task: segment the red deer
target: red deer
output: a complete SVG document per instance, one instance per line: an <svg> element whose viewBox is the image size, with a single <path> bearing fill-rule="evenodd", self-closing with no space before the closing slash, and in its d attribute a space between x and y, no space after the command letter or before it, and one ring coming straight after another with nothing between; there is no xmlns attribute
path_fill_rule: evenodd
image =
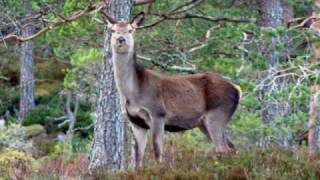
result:
<svg viewBox="0 0 320 180"><path fill-rule="evenodd" d="M241 95L240 87L233 84L216 73L211 72L188 75L176 75L172 76L159 74L151 70L146 69L138 64L134 44L133 33L144 18L144 13L140 13L130 22L119 22L107 15L106 16L111 33L111 44L113 57L114 75L117 88L120 94L120 98L122 111L126 113L132 125L135 142L135 147L136 151L135 158L137 167L141 166L142 161L147 141L147 130L150 129L152 137L155 156L157 161L160 162L162 158L164 131L175 132L192 129L197 127L211 140L215 143L215 151L220 152L226 152L233 151L233 145L224 135L225 126L229 121L237 106Z"/></svg>

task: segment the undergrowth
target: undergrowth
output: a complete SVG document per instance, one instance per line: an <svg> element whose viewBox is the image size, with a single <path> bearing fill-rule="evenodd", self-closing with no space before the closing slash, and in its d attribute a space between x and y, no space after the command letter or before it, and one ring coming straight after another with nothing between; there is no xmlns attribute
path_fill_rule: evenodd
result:
<svg viewBox="0 0 320 180"><path fill-rule="evenodd" d="M16 171L21 167L29 167L26 175L27 179L96 179L108 179L121 180L125 179L136 180L144 180L177 179L186 180L223 179L231 180L232 179L255 179L259 180L270 179L289 179L293 180L297 179L320 179L320 158L309 159L305 148L294 150L279 148L261 149L263 148L254 148L249 151L240 150L237 154L229 155L223 155L209 153L207 148L185 144L186 140L171 138L165 142L164 162L160 164L156 164L149 143L144 162L144 166L136 170L131 169L127 171L111 172L104 171L88 172L88 159L87 154L79 153L75 153L71 156L62 154L57 154L37 159L25 165L14 163L15 157L10 157L11 166L8 166L8 173L1 179L10 179L17 176L14 172L19 172L21 177L21 171ZM0 161L8 155L8 151L0 154ZM21 153L16 161L21 162ZM9 170L14 167L15 171Z"/></svg>

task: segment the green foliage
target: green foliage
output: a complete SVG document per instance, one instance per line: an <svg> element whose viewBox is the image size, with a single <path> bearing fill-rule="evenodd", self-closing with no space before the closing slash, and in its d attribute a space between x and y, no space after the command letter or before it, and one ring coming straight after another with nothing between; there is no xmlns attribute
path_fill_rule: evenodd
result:
<svg viewBox="0 0 320 180"><path fill-rule="evenodd" d="M48 119L55 117L59 117L62 116L61 111L60 113L59 109L55 109L47 106L38 106L30 112L26 117L23 123L23 125L27 126L35 124L48 125L49 125Z"/></svg>
<svg viewBox="0 0 320 180"><path fill-rule="evenodd" d="M102 57L102 53L101 49L91 48L87 49L89 48L83 49L85 48L80 48L82 49L78 49L71 57L71 64L75 66L81 66L79 67L86 66L87 66L98 61L101 61Z"/></svg>
<svg viewBox="0 0 320 180"><path fill-rule="evenodd" d="M307 123L310 97L310 85L320 81L319 75L306 76L301 82L298 78L303 72L299 71L301 67L308 67L313 59L309 42L318 46L320 42L320 36L304 29L289 29L283 26L276 28L261 28L256 25L259 11L253 0L244 1L224 0L206 0L187 12L217 17L222 16L233 18L249 18L251 23L236 23L224 21L212 22L200 19L167 20L152 28L136 30L135 40L139 55L146 56L167 65L189 66L194 64L199 72L215 71L242 87L244 94L229 126L227 134L239 149L239 155L229 156L208 155L206 151L211 149L212 144L198 129L181 134L167 134L166 139L164 163L155 166L151 150L147 151L146 166L140 170L111 174L102 173L95 179L252 179L319 179L319 163L308 162L303 148L293 151L277 149L265 149L253 148L258 144L263 144L266 140L270 141L270 146L276 146L287 140L289 145L296 145L295 137L298 132L305 131L308 127ZM37 50L35 54L37 59L43 47L53 52L52 57L44 57L36 67L37 91L37 106L26 118L23 125L34 125L25 129L14 126L0 130L0 144L6 147L28 151L31 143L26 141L27 136L44 132L39 123L45 127L51 139L59 131L67 131L67 125L58 129L56 125L63 121L54 121L55 118L65 115L65 96L60 93L62 85L75 93L95 98L94 82L102 59L102 51L104 24L99 24L98 19L102 20L98 12L54 29L34 40ZM1 75L11 78L9 82L1 81L0 98L0 118L4 117L6 121L16 121L19 103L18 71L19 54L9 42L8 49L0 47ZM42 155L71 159L73 153L89 152L92 130L86 131L76 131L71 145L39 137L32 139ZM266 51L278 58L277 70L290 70L294 75L288 77L289 81L286 87L276 89L262 97L259 85L267 76L270 64L267 60ZM49 7L66 16L89 5L101 1L69 0L61 1L47 0L36 1L32 0L31 5L33 9ZM268 110L262 104L276 101L289 103L291 110L285 117L278 116L271 125L262 122L262 114ZM94 122L91 104L81 100L75 128L87 127ZM164 0L153 2L152 9L156 12L167 12L185 2L181 0L177 1ZM9 15L13 15L14 19L20 19L23 13L22 1L4 0ZM295 1L289 0L289 4L293 6L297 17L308 16L307 9L311 6L312 0ZM52 176L34 175L41 179L51 177L56 179L65 178L65 174L59 171L51 171ZM45 21L57 21L59 17L50 12L44 17ZM145 24L152 23L160 18L149 14ZM135 6L133 10L134 14L143 10L144 6ZM281 39L275 46L270 46L275 39ZM189 53L190 48L204 46ZM52 166L62 165L52 160ZM161 69L166 73L173 74L177 73ZM150 62L138 61L148 66ZM281 82L284 78L280 78L275 83ZM0 170L2 157L0 153ZM318 64L313 70L320 68ZM160 70L159 66L153 69Z"/></svg>
<svg viewBox="0 0 320 180"><path fill-rule="evenodd" d="M102 52L100 49L92 48L87 49L83 48L79 48L71 57L71 61L70 61L73 66L73 67L68 70L66 75L64 79L64 86L68 88L79 89L80 89L84 86L82 86L80 84L93 82L92 81L92 75L87 71L90 71L92 67L95 67L93 65L102 59Z"/></svg>
<svg viewBox="0 0 320 180"><path fill-rule="evenodd" d="M103 36L102 32L104 26L99 25L95 20L99 13L96 13L91 16L87 17L83 17L74 22L68 23L49 32L45 35L39 38L39 42L42 44L50 44L50 47L53 48L54 55L60 59L69 59L74 53L77 49L88 45L88 41L90 45L102 44L102 38L97 38L96 39L97 35ZM82 9L87 6L91 3L94 3L94 1L89 2L85 0L77 1L71 0L67 0L63 3L59 3L55 4L57 8L57 11L62 12L66 16L70 15L76 11ZM59 19L54 15L52 15L50 20L54 21ZM98 3L100 1L94 0Z"/></svg>
<svg viewBox="0 0 320 180"><path fill-rule="evenodd" d="M50 84L53 81L60 81L64 78L65 74L65 70L68 66L64 63L54 59L42 59L40 58L36 61L40 62L36 64L36 71L35 76L38 78L42 79L51 80Z"/></svg>
<svg viewBox="0 0 320 180"><path fill-rule="evenodd" d="M231 122L230 128L235 138L233 138L235 144L240 146L243 148L249 148L250 145L252 145L264 136L264 127L265 127L261 122L260 117L259 119L259 114L255 113L250 113L246 112L245 114L237 114L233 119L235 120Z"/></svg>
<svg viewBox="0 0 320 180"><path fill-rule="evenodd" d="M91 146L91 139L93 138L85 138L78 136L74 136L72 140L72 147L73 153L89 153Z"/></svg>
<svg viewBox="0 0 320 180"><path fill-rule="evenodd" d="M32 147L32 145L29 141L28 143L27 140L26 130L18 125L14 124L11 124L7 127L1 127L0 130L0 146L7 148L19 150L19 151L30 152Z"/></svg>
<svg viewBox="0 0 320 180"><path fill-rule="evenodd" d="M30 176L34 167L35 161L35 159L29 155L20 151L19 151L12 149L7 149L1 152L0 153L0 180L1 178L8 179L18 179L22 177L26 178Z"/></svg>
<svg viewBox="0 0 320 180"><path fill-rule="evenodd" d="M7 113L11 114L16 113L14 112L18 109L19 103L19 91L13 88L8 87L4 86L3 88L0 88L0 116L2 116L6 114Z"/></svg>
<svg viewBox="0 0 320 180"><path fill-rule="evenodd" d="M38 106L27 115L23 123L24 126L36 125L40 124L43 125L48 133L53 133L60 130L67 131L68 127L66 126L59 128L57 126L61 121L65 120L57 121L53 119L61 117L64 115L64 110L59 108L59 100L57 101L53 99L51 100L54 102L51 102L52 106ZM94 117L90 114L92 113L83 110L88 107L84 106L81 106L81 104L78 112L77 115L77 121L75 125L75 128L82 128L86 127L90 125L94 122ZM91 130L84 130L80 132L84 136L88 136L91 132ZM63 108L65 107L60 107Z"/></svg>
<svg viewBox="0 0 320 180"><path fill-rule="evenodd" d="M193 151L194 149L194 147L198 147L202 149L204 149L212 146L212 145L210 141L199 129L194 129L196 130L193 130L182 133L174 134L176 133L167 133L166 136L166 143L170 146L176 146L180 147L178 149L189 151Z"/></svg>
<svg viewBox="0 0 320 180"><path fill-rule="evenodd" d="M74 127L79 128L81 128L86 127L92 124L93 122L94 124L94 120L95 120L91 113L90 112L86 112L81 110L82 111L79 111L76 118L77 118L76 126Z"/></svg>
<svg viewBox="0 0 320 180"><path fill-rule="evenodd" d="M32 138L33 146L36 150L35 157L42 157L49 156L55 153L55 148L56 144L58 143L51 138L43 138L43 136L37 136L39 137L34 137Z"/></svg>
<svg viewBox="0 0 320 180"><path fill-rule="evenodd" d="M60 142L54 145L52 155L64 155L64 156L69 158L70 156L71 158L72 152L72 145L68 144L69 143Z"/></svg>

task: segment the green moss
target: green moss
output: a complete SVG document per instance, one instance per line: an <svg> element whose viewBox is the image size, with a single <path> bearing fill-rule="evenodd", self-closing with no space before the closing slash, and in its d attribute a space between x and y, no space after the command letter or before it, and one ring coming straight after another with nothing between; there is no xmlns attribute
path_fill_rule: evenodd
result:
<svg viewBox="0 0 320 180"><path fill-rule="evenodd" d="M26 136L29 137L33 137L41 135L43 133L45 133L45 129L42 125L38 124L33 124L35 125L26 126L25 128L26 132Z"/></svg>

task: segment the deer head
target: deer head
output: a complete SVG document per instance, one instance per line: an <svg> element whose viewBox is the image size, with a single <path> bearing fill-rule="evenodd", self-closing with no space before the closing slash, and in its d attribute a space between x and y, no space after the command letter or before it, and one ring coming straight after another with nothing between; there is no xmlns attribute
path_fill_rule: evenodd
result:
<svg viewBox="0 0 320 180"><path fill-rule="evenodd" d="M111 31L111 46L113 50L117 53L121 53L122 54L130 52L133 52L134 48L134 43L133 34L135 30L142 22L144 18L144 12L141 12L133 18L130 22L118 21L108 15L104 14L107 21L108 27Z"/></svg>

